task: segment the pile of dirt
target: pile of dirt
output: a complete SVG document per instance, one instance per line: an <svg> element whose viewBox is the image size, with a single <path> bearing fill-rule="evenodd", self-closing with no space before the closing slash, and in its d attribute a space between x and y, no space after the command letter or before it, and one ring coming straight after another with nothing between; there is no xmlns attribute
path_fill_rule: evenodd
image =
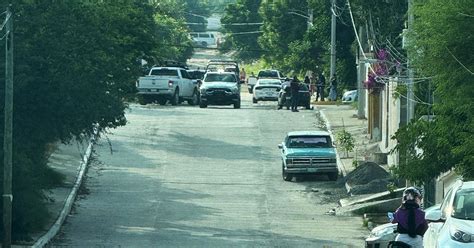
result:
<svg viewBox="0 0 474 248"><path fill-rule="evenodd" d="M390 174L384 169L375 162L362 162L359 166L347 175L346 179L346 183L350 185L352 189L349 193L354 194L366 194L382 192L387 190L387 184L390 183Z"/></svg>
<svg viewBox="0 0 474 248"><path fill-rule="evenodd" d="M353 195L368 194L378 193L380 192L387 191L387 185L391 182L390 179L386 178L384 179L377 179L370 182L366 184L358 185L353 186L350 191L349 193Z"/></svg>

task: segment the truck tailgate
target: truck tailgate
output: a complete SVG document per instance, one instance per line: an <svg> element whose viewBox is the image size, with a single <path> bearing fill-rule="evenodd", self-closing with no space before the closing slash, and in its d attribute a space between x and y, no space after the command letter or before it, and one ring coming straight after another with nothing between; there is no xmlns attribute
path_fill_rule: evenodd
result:
<svg viewBox="0 0 474 248"><path fill-rule="evenodd" d="M152 76L148 76L144 77L140 77L139 79L139 82L137 88L142 89L168 89L168 84L171 79L172 81L172 79L168 77L168 78Z"/></svg>

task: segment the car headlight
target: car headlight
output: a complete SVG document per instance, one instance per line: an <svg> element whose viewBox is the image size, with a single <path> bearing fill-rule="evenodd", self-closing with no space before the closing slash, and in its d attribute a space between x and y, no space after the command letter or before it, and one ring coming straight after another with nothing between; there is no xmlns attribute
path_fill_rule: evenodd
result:
<svg viewBox="0 0 474 248"><path fill-rule="evenodd" d="M200 91L201 94L206 94L206 90L208 89L205 88L201 88Z"/></svg>
<svg viewBox="0 0 474 248"><path fill-rule="evenodd" d="M237 93L239 89L237 88L239 87L232 87L231 90L233 93Z"/></svg>
<svg viewBox="0 0 474 248"><path fill-rule="evenodd" d="M454 228L450 230L451 238L456 241L464 243L467 243L474 242L474 235L457 229L455 229Z"/></svg>

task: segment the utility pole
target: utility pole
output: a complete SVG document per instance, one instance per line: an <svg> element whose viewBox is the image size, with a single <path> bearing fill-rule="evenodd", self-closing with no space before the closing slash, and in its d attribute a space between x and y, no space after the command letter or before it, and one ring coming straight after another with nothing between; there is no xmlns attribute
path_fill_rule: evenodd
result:
<svg viewBox="0 0 474 248"><path fill-rule="evenodd" d="M408 64L407 62L408 70L407 91L407 123L408 123L414 118L415 106L414 96L413 89L413 81L414 73L412 68L409 53L408 56ZM410 43L410 35L413 30L414 17L413 12L413 0L408 0L408 43Z"/></svg>
<svg viewBox="0 0 474 248"><path fill-rule="evenodd" d="M6 30L5 43L6 58L5 60L6 64L5 81L5 95L4 122L5 120L4 129L4 169L3 196L2 194L3 202L3 227L4 231L3 240L3 248L11 248L12 207L13 196L12 191L12 162L13 114L13 18L9 6L7 9L5 23Z"/></svg>
<svg viewBox="0 0 474 248"><path fill-rule="evenodd" d="M365 93L364 82L366 73L366 69L365 64L367 62L362 59L365 52L363 49L365 49L366 45L365 40L366 42L365 35L365 31L363 26L359 26L359 35L361 44L361 48L359 48L358 61L358 85L357 89L358 93L358 114L357 114L359 119L365 119L365 104L366 100Z"/></svg>
<svg viewBox="0 0 474 248"><path fill-rule="evenodd" d="M337 0L331 0L331 10L332 15L331 22L331 50L330 69L330 73L329 78L332 78L336 71L336 25L335 6L336 6L335 1Z"/></svg>

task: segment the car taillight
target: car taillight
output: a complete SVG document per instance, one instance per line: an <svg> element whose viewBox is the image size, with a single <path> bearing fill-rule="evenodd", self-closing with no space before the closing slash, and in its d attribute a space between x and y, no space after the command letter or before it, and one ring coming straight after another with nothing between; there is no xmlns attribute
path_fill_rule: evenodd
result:
<svg viewBox="0 0 474 248"><path fill-rule="evenodd" d="M174 81L170 80L168 81L168 85L170 88L173 87Z"/></svg>

